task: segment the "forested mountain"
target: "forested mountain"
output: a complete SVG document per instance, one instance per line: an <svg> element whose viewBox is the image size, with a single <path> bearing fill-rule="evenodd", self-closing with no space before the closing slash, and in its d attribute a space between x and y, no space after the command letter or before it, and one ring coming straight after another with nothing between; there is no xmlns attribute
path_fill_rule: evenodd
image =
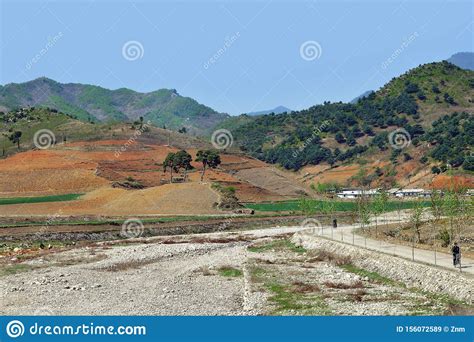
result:
<svg viewBox="0 0 474 342"><path fill-rule="evenodd" d="M200 135L227 117L227 114L219 113L208 107L203 105L188 97L182 97L175 89L162 89L147 93L141 93L125 88L111 90L96 86L81 84L63 84L47 78L39 78L32 81L18 84L8 84L0 87L0 110L5 112L15 109L29 106L44 107L49 107L73 116L82 121L90 122L131 121L144 117L145 121L149 120L155 125L160 127L164 126L175 130L186 126L186 130Z"/></svg>
<svg viewBox="0 0 474 342"><path fill-rule="evenodd" d="M472 171L474 144L474 72L462 69L450 63L444 61L419 66L392 80L379 90L361 99L355 103L332 103L328 102L301 111L277 115L268 115L257 118L234 129L234 139L243 151L269 163L277 163L288 169L298 170L304 166L325 163L333 166L353 162L359 159L374 156L382 160L387 158L392 164L412 159L410 153L418 155L421 150L420 163L432 165L434 172L446 170L446 162L452 167ZM398 146L404 142L406 146Z"/></svg>

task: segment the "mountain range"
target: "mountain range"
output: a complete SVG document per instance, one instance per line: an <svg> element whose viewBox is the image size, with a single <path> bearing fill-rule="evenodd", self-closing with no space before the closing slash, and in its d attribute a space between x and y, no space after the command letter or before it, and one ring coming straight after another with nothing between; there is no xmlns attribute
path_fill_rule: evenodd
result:
<svg viewBox="0 0 474 342"><path fill-rule="evenodd" d="M12 132L21 131L23 141L30 141L36 131L41 128L52 129L60 138L67 136L68 140L94 140L105 134L114 137L123 133L123 121L136 127L149 120L156 126L194 135L207 136L218 127L230 130L234 142L233 149L238 148L244 153L271 164L277 164L285 168L311 175L315 172L318 177L334 173L336 182L341 174L352 180L377 181L389 186L417 183L421 174L426 181L451 169L474 182L474 71L443 61L418 66L393 79L375 92L368 92L351 103L329 102L298 111L292 111L279 107L269 111L278 115L254 113L231 116L216 111L190 98L181 96L174 89L163 89L148 93L141 93L126 89L110 90L95 86L79 84L62 84L46 78L41 78L21 84L10 84L0 87L0 141L10 154L17 150L11 139ZM469 54L459 54L452 56L460 64L468 66ZM21 110L12 112L12 108L36 106L38 110ZM406 140L406 144L399 149L397 144Z"/></svg>
<svg viewBox="0 0 474 342"><path fill-rule="evenodd" d="M275 114L279 114L287 112L291 112L292 110L284 106L281 106L281 105L271 109L267 110L257 111L246 113L247 115L252 116L264 115L273 113Z"/></svg>
<svg viewBox="0 0 474 342"><path fill-rule="evenodd" d="M182 96L174 89L162 89L147 93L142 93L124 88L113 90L91 85L73 83L63 84L47 78L43 77L28 82L16 84L12 83L0 87L0 110L5 111L28 106L48 107L66 113L82 121L94 122L133 121L143 117L145 121L150 121L156 126L169 128L175 130L185 127L188 132L196 134L202 134L230 115L219 113L211 108L199 103L191 98Z"/></svg>

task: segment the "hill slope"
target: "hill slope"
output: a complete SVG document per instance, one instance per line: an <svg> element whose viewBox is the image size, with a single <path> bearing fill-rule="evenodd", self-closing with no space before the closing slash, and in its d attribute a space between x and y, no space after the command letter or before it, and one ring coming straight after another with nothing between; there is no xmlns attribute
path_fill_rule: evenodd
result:
<svg viewBox="0 0 474 342"><path fill-rule="evenodd" d="M29 107L0 115L0 144L5 158L0 158L0 197L22 197L90 193L79 202L69 203L71 207L58 203L32 204L32 206L14 205L2 207L1 215L20 215L24 213L53 214L58 210L71 214L93 214L101 212L116 215L123 207L123 203L116 199L124 194L123 186L130 193L138 212L149 213L214 213L219 211L213 207L217 194L209 187L214 183L235 188L239 200L247 202L292 199L309 192L309 188L297 180L294 174L282 171L261 161L243 155L220 152L222 163L216 170L207 170L204 184L200 180L201 163L195 162L197 150L213 148L211 142L180 133L156 127L146 122L142 124L108 123L85 123L63 113L45 108L33 108ZM169 182L171 174L163 171L163 162L168 154L182 149L188 151L192 156L194 168L188 172L188 183L169 184L162 190L162 185ZM186 206L175 208L180 196L186 198L187 203L200 202L204 206L196 206L186 212ZM15 136L16 131L21 133L19 142L10 141L9 137ZM173 196L173 198L160 198L159 208L155 208L158 196ZM35 138L37 132L42 132L39 138ZM146 199L147 205L143 203L142 194ZM150 191L136 190L143 187Z"/></svg>
<svg viewBox="0 0 474 342"><path fill-rule="evenodd" d="M6 111L27 106L45 106L56 109L65 113L72 115L82 121L132 121L144 117L145 121L150 120L156 125L174 129L185 127L193 133L201 133L210 128L229 116L226 114L218 113L212 109L199 103L188 97L180 96L175 89L162 89L148 93L140 93L126 88L111 90L96 86L81 84L62 84L46 78L39 78L32 81L18 84L9 84L0 87L0 110Z"/></svg>
<svg viewBox="0 0 474 342"><path fill-rule="evenodd" d="M277 163L288 169L298 170L313 165L328 165L328 170L353 165L373 165L373 167L358 167L341 179L344 183L353 181L358 177L361 182L384 182L392 186L416 175L430 174L433 166L433 175L446 171L447 163L453 168L465 173L470 177L474 162L472 154L474 147L474 72L462 69L447 62L439 62L420 66L392 80L376 92L353 104L328 102L297 112L259 117L232 130L234 141L246 152L266 162Z"/></svg>

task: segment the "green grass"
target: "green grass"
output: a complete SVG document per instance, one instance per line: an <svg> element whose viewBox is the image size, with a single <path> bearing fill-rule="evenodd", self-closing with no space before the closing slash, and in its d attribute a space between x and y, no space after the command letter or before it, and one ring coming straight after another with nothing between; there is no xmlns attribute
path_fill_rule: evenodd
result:
<svg viewBox="0 0 474 342"><path fill-rule="evenodd" d="M321 295L316 293L302 293L295 291L293 287L290 285L280 283L273 272L259 267L254 266L250 268L250 273L252 282L262 283L263 287L269 292L270 296L267 300L275 305L272 314L277 315L293 314L312 315L330 315L331 312Z"/></svg>
<svg viewBox="0 0 474 342"><path fill-rule="evenodd" d="M290 292L287 287L276 283L266 284L267 289L273 294L268 300L276 305L275 313L281 313L293 310L296 311L300 311L309 310L313 309L313 305L311 302L305 303L304 299L302 294Z"/></svg>
<svg viewBox="0 0 474 342"><path fill-rule="evenodd" d="M84 194L65 194L63 195L40 196L36 197L22 197L4 198L0 198L0 205L18 204L31 203L54 202L58 202L75 200Z"/></svg>
<svg viewBox="0 0 474 342"><path fill-rule="evenodd" d="M275 240L269 243L262 245L258 245L250 246L249 245L248 250L252 252L259 253L268 251L273 250L289 250L299 254L303 254L307 251L305 248L296 245L289 240L285 239L282 240Z"/></svg>
<svg viewBox="0 0 474 342"><path fill-rule="evenodd" d="M347 271L358 275L362 277L366 277L370 280L374 282L386 285L395 286L399 286L406 287L403 283L395 281L395 280L385 277L376 272L372 272L358 267L351 264L345 264L340 267Z"/></svg>
<svg viewBox="0 0 474 342"><path fill-rule="evenodd" d="M246 207L257 211L268 212L288 211L292 211L297 212L302 210L300 206L300 201L296 200L290 201L273 202L257 203L252 203L246 204ZM407 209L413 208L417 202L412 201L400 202L391 201L387 203L386 208L387 212L391 211ZM335 211L344 212L350 212L356 210L357 204L355 201L336 201L333 201L335 204ZM316 209L322 207L322 203L325 201L317 200L308 200ZM426 207L431 203L425 201L421 204Z"/></svg>
<svg viewBox="0 0 474 342"><path fill-rule="evenodd" d="M412 292L423 296L414 300L410 309L410 315L445 315L448 308L455 307L473 311L474 307L463 301L458 300L446 294L440 294L427 291L415 287L407 289ZM406 284L383 276L376 272L372 272L355 266L350 264L340 266L345 270L363 277L368 277L371 281L389 286L407 288Z"/></svg>
<svg viewBox="0 0 474 342"><path fill-rule="evenodd" d="M448 313L446 311L453 308L457 309L466 310L469 312L474 312L474 307L463 301L458 300L449 296L445 294L439 294L430 292L417 288L410 288L409 290L414 293L424 296L413 301L413 305L410 310L410 315L416 316L417 315L445 315Z"/></svg>
<svg viewBox="0 0 474 342"><path fill-rule="evenodd" d="M3 267L0 268L0 276L4 276L16 274L18 273L30 271L33 267L29 265L25 264L13 264L15 265L10 265Z"/></svg>
<svg viewBox="0 0 474 342"><path fill-rule="evenodd" d="M219 276L220 275L226 277L239 277L243 275L243 272L240 270L232 267L226 266L224 266L218 269Z"/></svg>

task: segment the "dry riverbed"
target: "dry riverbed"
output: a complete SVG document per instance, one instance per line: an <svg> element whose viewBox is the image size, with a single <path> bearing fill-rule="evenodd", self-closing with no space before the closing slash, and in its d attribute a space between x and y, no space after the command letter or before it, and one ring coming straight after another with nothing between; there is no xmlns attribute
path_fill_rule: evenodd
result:
<svg viewBox="0 0 474 342"><path fill-rule="evenodd" d="M317 249L308 250L291 242L292 235L303 228L262 229L250 231L155 237L143 239L97 243L60 252L53 252L21 262L14 258L0 265L0 315L37 315L46 314L69 315L403 315L472 313L472 306L442 295L410 288L399 282L354 266L349 257Z"/></svg>

